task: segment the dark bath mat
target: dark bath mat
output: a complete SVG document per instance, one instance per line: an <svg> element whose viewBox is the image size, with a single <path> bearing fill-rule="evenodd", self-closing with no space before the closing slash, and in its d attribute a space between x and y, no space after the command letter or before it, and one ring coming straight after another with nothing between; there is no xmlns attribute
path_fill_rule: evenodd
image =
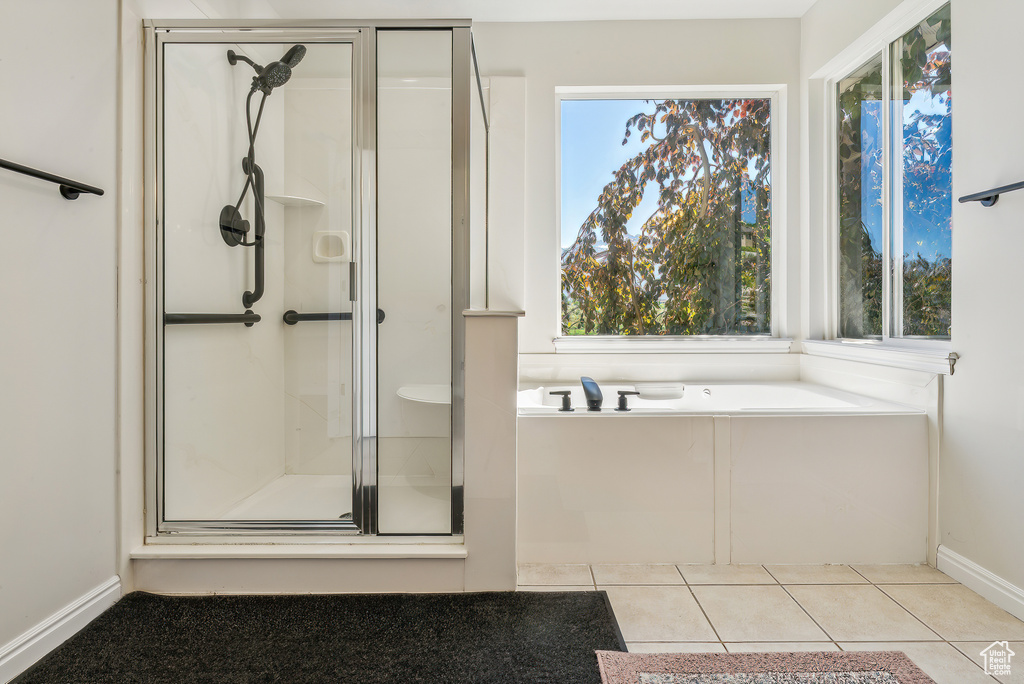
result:
<svg viewBox="0 0 1024 684"><path fill-rule="evenodd" d="M422 594L166 597L139 592L128 595L16 680L13 684L128 683L152 684L280 682L290 684L476 683L593 684L601 681L595 650L626 650L605 592L508 592L453 594Z"/></svg>

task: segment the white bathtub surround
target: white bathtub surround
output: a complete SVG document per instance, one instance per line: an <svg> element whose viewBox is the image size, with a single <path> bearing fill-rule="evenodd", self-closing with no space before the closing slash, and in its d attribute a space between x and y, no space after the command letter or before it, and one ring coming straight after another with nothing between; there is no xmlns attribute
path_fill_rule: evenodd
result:
<svg viewBox="0 0 1024 684"><path fill-rule="evenodd" d="M520 563L619 563L714 562L714 421L713 417L670 418L639 415L591 416L578 412L567 416L541 417L520 416L518 459L518 559Z"/></svg>
<svg viewBox="0 0 1024 684"><path fill-rule="evenodd" d="M596 414L583 409L567 414L545 405L548 388L521 391L519 469L519 562L550 563L917 563L926 560L928 493L927 426L924 411L802 383L688 385L681 400L631 400L630 413L615 412L615 391L631 385L603 387L606 410Z"/></svg>

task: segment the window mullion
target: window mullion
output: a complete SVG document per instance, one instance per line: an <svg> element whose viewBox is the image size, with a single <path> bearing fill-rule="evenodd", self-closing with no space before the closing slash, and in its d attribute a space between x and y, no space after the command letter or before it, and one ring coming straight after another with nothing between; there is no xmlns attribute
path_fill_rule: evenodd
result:
<svg viewBox="0 0 1024 684"><path fill-rule="evenodd" d="M885 48L882 52L882 197L883 204L882 219L882 261L883 267L882 290L882 339L885 343L891 335L893 311L892 302L893 290L891 237L892 233L893 176L892 93L892 67L891 50Z"/></svg>
<svg viewBox="0 0 1024 684"><path fill-rule="evenodd" d="M892 194L890 200L891 261L892 311L892 325L888 332L893 337L902 337L904 333L904 308L903 304L904 266L904 228L903 224L904 208L903 166L904 154L903 126L904 110L904 97L900 58L902 51L902 37L891 44L889 50L891 56L890 83L892 122L890 129L892 143L891 172L890 170Z"/></svg>

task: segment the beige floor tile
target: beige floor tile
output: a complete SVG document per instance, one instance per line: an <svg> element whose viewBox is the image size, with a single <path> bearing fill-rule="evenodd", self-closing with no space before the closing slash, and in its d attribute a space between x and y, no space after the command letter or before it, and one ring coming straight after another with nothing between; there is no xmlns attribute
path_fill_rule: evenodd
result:
<svg viewBox="0 0 1024 684"><path fill-rule="evenodd" d="M868 585L793 585L785 587L795 599L834 640L853 641L920 641L941 640L938 636L876 587Z"/></svg>
<svg viewBox="0 0 1024 684"><path fill-rule="evenodd" d="M896 642L882 643L853 643L839 642L840 647L847 651L902 651L923 671L938 684L995 684L995 680L985 675L981 669L948 643L941 642L921 643Z"/></svg>
<svg viewBox="0 0 1024 684"><path fill-rule="evenodd" d="M718 641L717 636L686 586L600 586L608 595L624 639L628 642L670 641Z"/></svg>
<svg viewBox="0 0 1024 684"><path fill-rule="evenodd" d="M744 642L736 643L726 642L725 646L729 653L788 652L804 652L839 651L838 647L832 642Z"/></svg>
<svg viewBox="0 0 1024 684"><path fill-rule="evenodd" d="M591 566L597 584L613 585L618 584L684 584L684 581L676 566L659 564L604 564Z"/></svg>
<svg viewBox="0 0 1024 684"><path fill-rule="evenodd" d="M627 642L627 650L631 653L725 653L726 649L720 642Z"/></svg>
<svg viewBox="0 0 1024 684"><path fill-rule="evenodd" d="M828 641L828 636L821 631L793 599L780 586L693 586L693 592L722 641L794 641Z"/></svg>
<svg viewBox="0 0 1024 684"><path fill-rule="evenodd" d="M565 586L576 585L593 584L593 578L588 565L582 564L520 564L518 570L518 584L526 586L547 585L561 585Z"/></svg>
<svg viewBox="0 0 1024 684"><path fill-rule="evenodd" d="M848 566L842 565L774 565L765 566L769 573L781 584L858 584L867 583L867 580Z"/></svg>
<svg viewBox="0 0 1024 684"><path fill-rule="evenodd" d="M900 565L853 565L852 567L873 583L878 584L928 583L957 583L953 579L941 572L927 565Z"/></svg>
<svg viewBox="0 0 1024 684"><path fill-rule="evenodd" d="M994 678L1002 684L1024 684L1024 641L1009 642L1008 646L1014 654L1010 659L1010 675L998 675ZM992 642L982 641L980 642L957 642L952 644L981 668L985 666L981 652L990 646Z"/></svg>
<svg viewBox="0 0 1024 684"><path fill-rule="evenodd" d="M891 596L905 608L949 641L1024 640L1024 623L986 600L963 585L881 585L881 589Z"/></svg>
<svg viewBox="0 0 1024 684"><path fill-rule="evenodd" d="M546 592L569 591L597 591L593 585L543 585L523 586L521 585L516 588L517 591L526 592Z"/></svg>
<svg viewBox="0 0 1024 684"><path fill-rule="evenodd" d="M678 565L687 583L696 585L711 584L777 584L775 580L761 565Z"/></svg>

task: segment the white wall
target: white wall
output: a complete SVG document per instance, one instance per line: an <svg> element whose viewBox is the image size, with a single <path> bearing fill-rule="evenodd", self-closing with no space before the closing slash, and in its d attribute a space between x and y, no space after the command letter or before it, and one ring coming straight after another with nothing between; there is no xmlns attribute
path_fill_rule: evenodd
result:
<svg viewBox="0 0 1024 684"><path fill-rule="evenodd" d="M482 73L487 76L523 76L527 77L525 221L525 317L520 326L520 352L531 354L554 352L552 340L560 331L559 293L558 200L556 196L556 86L579 85L607 86L624 85L660 86L786 84L788 89L787 153L793 163L798 150L799 112L797 104L799 65L799 20L515 23L484 23L473 26ZM789 172L792 182L783 182L790 206L797 207L796 167L791 162ZM785 257L796 262L796 252L790 249ZM786 230L785 221L776 221L775 229ZM795 288L795 271L786 284ZM786 332L791 326L787 320L781 327Z"/></svg>
<svg viewBox="0 0 1024 684"><path fill-rule="evenodd" d="M116 575L115 444L118 4L115 0L75 3L58 0L0 0L0 91L4 92L0 116L3 158L95 185L107 191L103 197L84 195L74 201L63 200L55 185L0 169L0 227L5 247L0 252L0 317L3 321L0 337L0 611L0 655L8 642Z"/></svg>
<svg viewBox="0 0 1024 684"><path fill-rule="evenodd" d="M1024 335L1024 319L1019 315L1020 269L1019 251L1009 247L1020 242L1024 193L1019 192L1001 197L996 207L953 204L953 347L962 357L953 376L944 383L944 432L940 475L942 544L1015 585L1024 589L1024 498L1020 485L1024 480L1024 363L1019 342ZM955 144L953 171L954 197L1024 180L1024 129L1009 122L1024 108L1024 92L1005 76L1019 55L1018 27L1024 22L1024 4L1000 0L955 0L952 5L954 90L953 133Z"/></svg>
<svg viewBox="0 0 1024 684"><path fill-rule="evenodd" d="M985 208L977 204L953 204L954 281L952 347L961 356L955 376L943 378L938 486L939 543L1017 587L1024 587L1024 499L1019 492L1024 473L1024 364L1021 360L1019 340L1024 334L1024 319L1016 315L1015 296L1020 286L1017 250L1008 248L1020 239L1020 213L1024 206L1024 192L1003 196L995 207ZM1015 29L1024 19L1024 6L999 0L952 0L954 80L953 113L954 139L953 194L959 196L1024 179L1020 150L1024 148L1024 130L1005 122L1024 106L1024 93L1006 82L1004 65L1014 65L1019 46ZM823 255L820 168L822 129L813 122L821 121L822 81L810 77L878 22L905 12L913 3L881 0L853 3L842 0L819 0L805 16L802 25L802 73L808 80L809 128L805 155L808 204L803 227L811 243L804 265L805 282L820 282ZM805 309L803 324L812 336L823 327L824 303L819 296Z"/></svg>

